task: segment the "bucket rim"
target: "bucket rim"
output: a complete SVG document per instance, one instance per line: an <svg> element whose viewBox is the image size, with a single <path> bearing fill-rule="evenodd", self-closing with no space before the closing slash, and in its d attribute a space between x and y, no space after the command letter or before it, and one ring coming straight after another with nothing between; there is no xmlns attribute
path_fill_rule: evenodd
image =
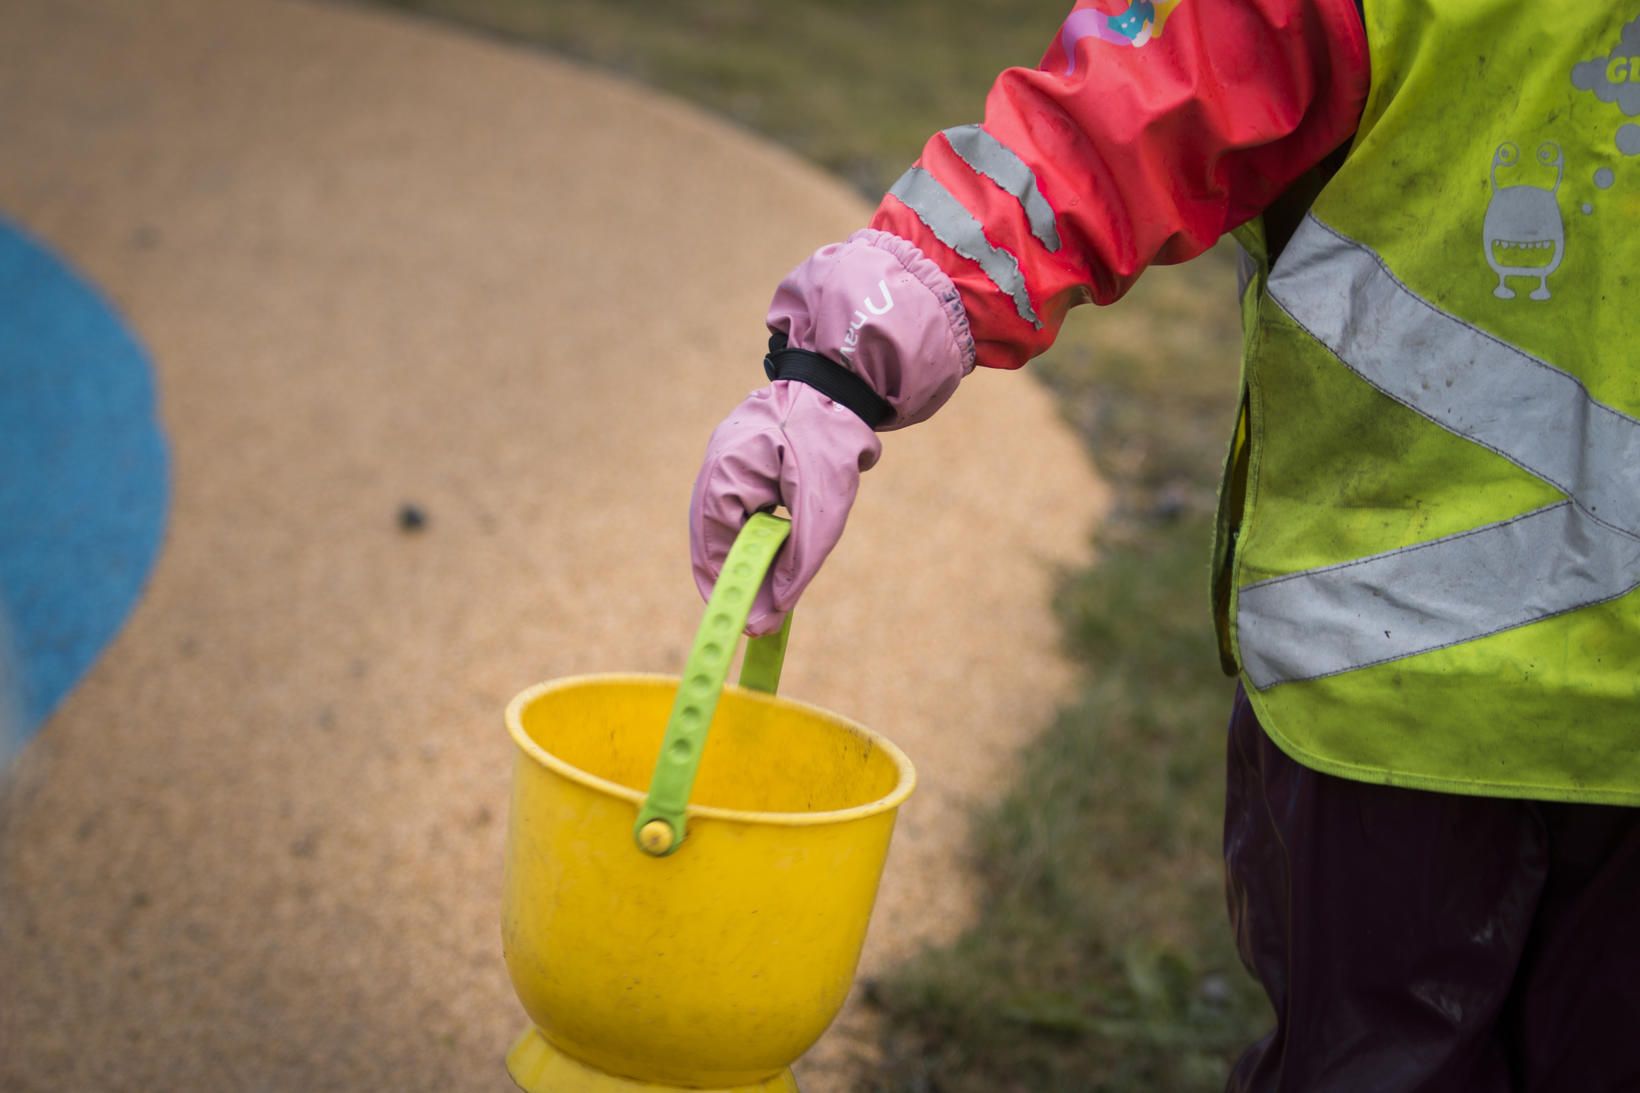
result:
<svg viewBox="0 0 1640 1093"><path fill-rule="evenodd" d="M813 704L726 684L724 690L748 701L796 707L834 722L866 738L892 760L899 775L896 784L888 793L871 802L845 809L814 812L785 812L742 810L690 803L684 811L687 817L773 826L802 827L845 823L896 809L914 790L917 780L915 768L908 756L886 737L846 717ZM515 695L506 708L505 718L508 731L519 751L559 775L594 790L642 806L646 793L587 772L554 755L530 738L522 724L522 709L544 695L590 684L633 683L679 685L681 678L657 673L595 673L560 678L533 685Z"/></svg>

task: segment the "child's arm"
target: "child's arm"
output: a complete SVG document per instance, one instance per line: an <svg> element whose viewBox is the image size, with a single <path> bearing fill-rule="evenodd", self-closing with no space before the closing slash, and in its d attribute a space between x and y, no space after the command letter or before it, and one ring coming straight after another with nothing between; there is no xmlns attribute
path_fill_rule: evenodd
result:
<svg viewBox="0 0 1640 1093"><path fill-rule="evenodd" d="M1111 16L1109 2L1084 0L1067 18L1038 70L1007 69L991 89L983 126L958 127L935 136L882 203L870 228L816 252L780 283L766 322L777 344L806 353L775 353L771 385L748 398L714 431L693 493L690 521L694 573L703 597L709 593L738 529L753 512L779 504L791 511L794 529L753 609L749 630L758 634L776 629L839 539L861 475L881 454L875 432L924 420L944 403L975 364L1015 368L1050 345L1069 307L1087 300L1113 302L1150 263L1185 261L1264 208L1353 133L1368 86L1366 45L1355 0L1141 0Z"/></svg>
<svg viewBox="0 0 1640 1093"><path fill-rule="evenodd" d="M983 126L961 126L936 135L882 203L871 225L910 241L951 276L960 293L982 366L1017 367L1050 345L1068 308L1087 299L1104 305L1120 297L1148 265L1189 260L1273 202L1291 183L1351 137L1369 85L1366 42L1355 0L1174 0L1131 4L1121 16L1126 1L1083 3L1067 17L1039 68L1005 70L989 92Z"/></svg>

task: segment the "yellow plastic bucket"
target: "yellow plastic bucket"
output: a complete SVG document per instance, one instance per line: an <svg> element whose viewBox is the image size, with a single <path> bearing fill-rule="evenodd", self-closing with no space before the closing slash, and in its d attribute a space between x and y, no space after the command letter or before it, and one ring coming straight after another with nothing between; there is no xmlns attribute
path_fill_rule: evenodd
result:
<svg viewBox="0 0 1640 1093"><path fill-rule="evenodd" d="M503 950L514 987L532 1023L507 1057L512 1079L530 1093L601 1093L635 1089L796 1090L788 1068L834 1019L853 978L898 808L915 785L911 762L887 740L835 714L773 695L785 635L752 643L743 680L760 688L724 686L722 677L754 591L786 528L766 516L753 522L762 535L733 589L720 581L683 678L636 675L589 676L556 681L528 689L510 703L505 717L517 750L509 824L503 911ZM657 785L687 767L680 812L668 813ZM743 534L724 571L742 563Z"/></svg>

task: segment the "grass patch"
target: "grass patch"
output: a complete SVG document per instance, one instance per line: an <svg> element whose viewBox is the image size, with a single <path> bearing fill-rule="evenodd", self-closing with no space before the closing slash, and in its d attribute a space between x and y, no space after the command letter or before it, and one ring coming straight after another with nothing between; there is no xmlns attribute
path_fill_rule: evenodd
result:
<svg viewBox="0 0 1640 1093"><path fill-rule="evenodd" d="M1232 684L1219 674L1206 593L1213 496L1234 406L1239 335L1232 262L1222 248L1187 267L1152 271L1118 307L1074 313L1054 350L1032 365L1117 491L1117 510L1099 533L1099 565L1065 577L1056 603L1068 652L1084 669L1080 691L1025 758L1020 781L996 807L976 819L975 861L987 891L982 918L950 948L932 950L870 991L886 1019L885 1064L870 1089L963 1091L1218 1090L1234 1054L1270 1024L1266 1005L1236 960L1224 918L1219 840L1223 793L1223 731ZM876 198L918 153L930 132L981 117L985 91L1001 67L1036 61L1068 7L1063 3L823 0L777 7L748 0L694 0L661 6L625 0L379 0L386 5L444 17L611 68L724 114L801 152Z"/></svg>
<svg viewBox="0 0 1640 1093"><path fill-rule="evenodd" d="M1229 1062L1268 1022L1258 992L1240 970L1225 924L1218 846L1227 686L1211 677L1215 648L1202 623L1202 545L1211 525L1193 516L1108 549L1099 567L1068 577L1057 604L1071 652L1088 668L1078 701L1064 709L1027 757L1019 784L976 825L976 865L986 887L983 918L951 948L929 952L875 989L893 1030L878 1090L1218 1090Z"/></svg>
<svg viewBox="0 0 1640 1093"><path fill-rule="evenodd" d="M872 990L890 1028L874 1090L1005 1091L1205 1091L1222 1089L1230 1061L1272 1023L1267 1002L1239 964L1225 917L1219 847L1223 801L1224 731L1233 684L1219 673L1207 594L1209 554L1217 479L1235 406L1239 326L1232 255L1221 248L1186 267L1154 270L1118 306L1077 313L1052 351L1031 366L1050 387L1117 493L1115 512L1098 533L1099 564L1064 577L1055 603L1067 652L1083 668L1079 693L1026 756L1019 781L996 807L976 819L975 866L986 889L981 919L950 948L930 951Z"/></svg>

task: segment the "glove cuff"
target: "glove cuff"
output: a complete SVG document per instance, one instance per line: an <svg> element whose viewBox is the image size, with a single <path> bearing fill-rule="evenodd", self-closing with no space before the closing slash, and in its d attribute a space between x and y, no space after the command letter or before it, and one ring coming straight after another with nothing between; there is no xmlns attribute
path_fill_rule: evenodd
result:
<svg viewBox="0 0 1640 1093"><path fill-rule="evenodd" d="M862 229L844 242L821 248L782 281L771 304L767 324L772 334L787 337L789 347L817 353L861 378L892 410L892 417L873 426L886 431L925 420L949 399L960 381L974 367L975 349L959 294L948 276L908 241L877 229Z"/></svg>
<svg viewBox="0 0 1640 1093"><path fill-rule="evenodd" d="M977 352L966 312L959 292L950 276L910 240L872 227L855 231L846 242L860 242L886 252L894 257L910 275L926 287L943 309L953 344L957 348L961 376L966 376L976 366Z"/></svg>

